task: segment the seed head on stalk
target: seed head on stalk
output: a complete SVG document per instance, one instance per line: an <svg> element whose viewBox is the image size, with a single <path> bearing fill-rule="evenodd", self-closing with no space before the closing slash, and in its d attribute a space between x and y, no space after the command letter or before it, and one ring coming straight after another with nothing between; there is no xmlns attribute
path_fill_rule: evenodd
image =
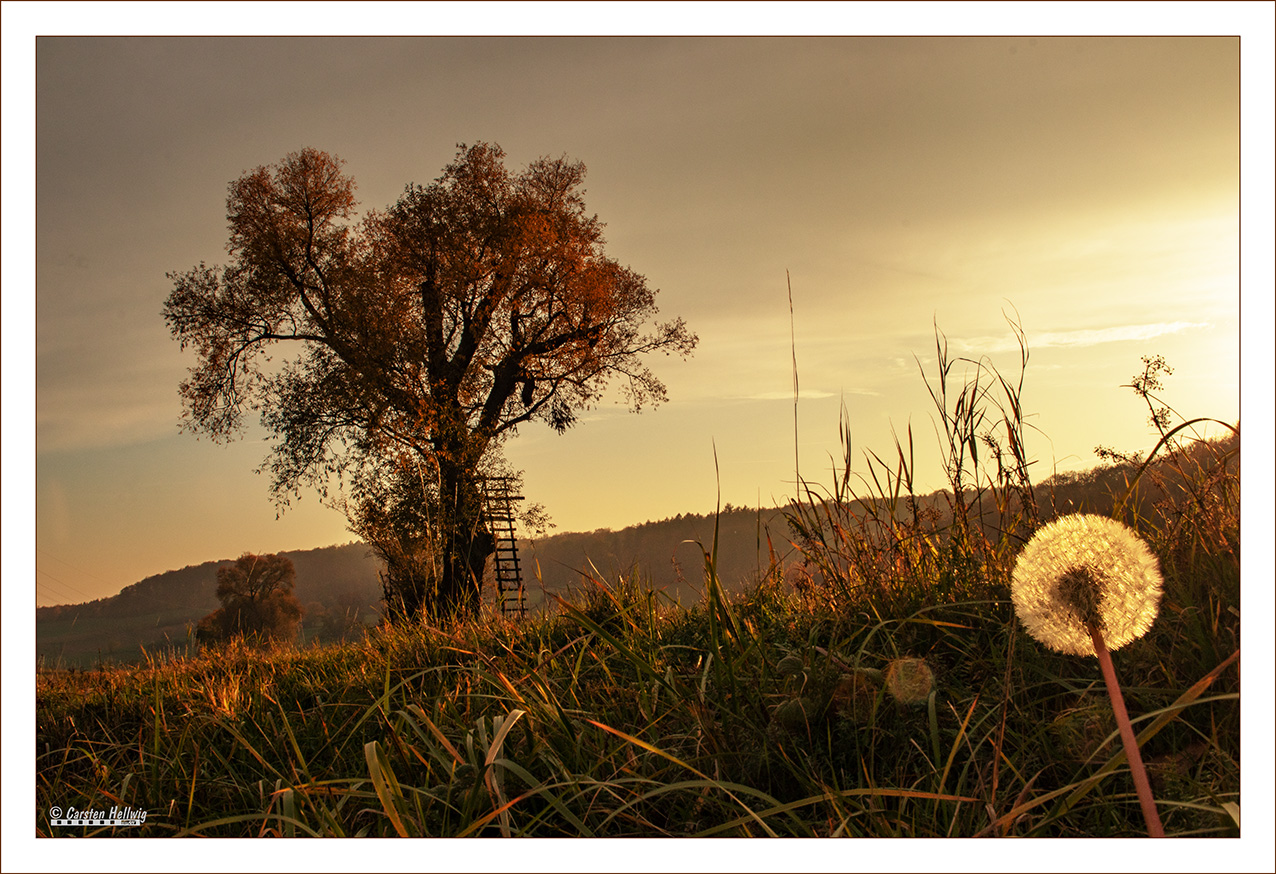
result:
<svg viewBox="0 0 1276 874"><path fill-rule="evenodd" d="M1077 514L1062 517L1039 529L1020 554L1012 577L1012 598L1018 618L1033 637L1052 649L1069 654L1098 657L1150 837L1165 836L1109 652L1145 634L1157 616L1163 581L1156 557L1139 537L1120 522L1096 515Z"/></svg>

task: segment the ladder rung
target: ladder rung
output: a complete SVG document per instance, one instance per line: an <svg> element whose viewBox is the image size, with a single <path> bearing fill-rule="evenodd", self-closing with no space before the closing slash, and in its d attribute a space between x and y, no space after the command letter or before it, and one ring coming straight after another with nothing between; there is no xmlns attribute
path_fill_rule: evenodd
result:
<svg viewBox="0 0 1276 874"><path fill-rule="evenodd" d="M506 477L495 477L483 481L488 526L494 539L494 581L502 614L523 616L526 612L525 595L518 556L514 514L512 502L523 500L523 496L512 494L512 481Z"/></svg>

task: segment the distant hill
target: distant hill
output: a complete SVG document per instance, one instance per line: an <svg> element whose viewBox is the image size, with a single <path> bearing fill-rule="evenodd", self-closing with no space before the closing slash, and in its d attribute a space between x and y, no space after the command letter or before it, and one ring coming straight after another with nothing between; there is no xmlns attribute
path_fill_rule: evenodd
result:
<svg viewBox="0 0 1276 874"><path fill-rule="evenodd" d="M782 508L735 508L729 504L717 515L686 514L620 529L561 534L519 541L519 555L531 609L553 603L555 594L584 587L595 572L610 583L619 575L632 576L687 606L703 596L704 550L711 550L717 525L719 577L728 591L738 591L769 567L768 540L780 562L792 560L789 528ZM37 608L37 655L46 665L90 667L104 660L131 662L143 658L142 647L152 653L188 647L192 625L219 606L215 594L217 569L234 561L230 558L155 575L129 586L114 596L81 604ZM378 576L379 565L364 543L285 553L297 571L296 595L306 609L301 633L305 642L328 642L356 632L379 619L382 592ZM1054 476L1033 488L1042 519L1073 512L1111 513L1114 497L1122 494L1138 468L1125 463ZM949 525L950 492L940 491L916 499L920 511L929 513L940 531ZM1147 476L1132 509L1147 518L1155 503L1167 497ZM1238 438L1230 437L1209 447L1198 443L1195 453L1238 448ZM1157 465L1162 479L1173 485L1173 476L1167 465Z"/></svg>
<svg viewBox="0 0 1276 874"><path fill-rule="evenodd" d="M217 570L234 562L231 557L154 575L129 586L113 596L79 604L36 608L37 657L45 665L88 668L104 661L127 663L144 659L144 650L153 654L190 646L191 629L203 617L220 606L215 594ZM603 529L583 534L569 533L518 542L530 608L553 602L552 594L585 585L585 573L595 568L607 581L636 570L642 582L667 591L685 604L698 597L702 588L703 556L696 545L682 542L697 539L712 549L713 517L689 515L614 531ZM293 561L296 571L296 596L305 608L301 634L305 642L332 642L380 619L380 565L363 542L344 545L282 553ZM728 508L720 519L719 575L735 587L767 565L766 541L762 540L760 558L756 549L757 511ZM764 520L774 525L779 510L763 511Z"/></svg>
<svg viewBox="0 0 1276 874"><path fill-rule="evenodd" d="M779 562L793 561L792 535L783 508L737 508L727 504L717 518L712 515L687 514L617 530L601 529L585 533L565 533L519 543L530 606L540 605L551 593L585 585L587 576L595 568L605 581L636 573L640 582L664 591L683 604L691 604L703 596L703 550L712 550L715 522L718 530L718 575L727 591L735 591L769 568L769 544ZM1083 471L1053 475L1032 488L1042 522L1068 513L1087 512L1109 514L1138 472L1136 463L1108 463ZM1181 499L1175 488L1178 478L1174 465L1161 459L1141 481L1128 509L1141 518L1150 518L1156 504L1171 497ZM1224 439L1191 445L1179 460L1185 469L1193 470L1198 463L1209 466L1216 454L1237 450L1228 467L1239 470L1239 438L1231 436ZM919 513L930 518L935 529L945 531L951 524L952 491L941 490L914 499ZM991 500L984 501L988 537L996 538ZM1169 491L1156 485L1158 480L1169 487Z"/></svg>
<svg viewBox="0 0 1276 874"><path fill-rule="evenodd" d="M770 531L775 551L782 556L790 551L782 510L775 508L750 509L726 506L715 521L714 515L683 514L659 521L651 521L617 530L603 529L582 533L565 533L519 542L519 553L528 592L529 607L542 603L545 593L583 587L595 572L605 580L634 575L644 584L663 591L685 605L699 599L703 591L704 551L712 551L716 521L718 541L718 574L726 587L735 590L767 569L769 563L767 536Z"/></svg>
<svg viewBox="0 0 1276 874"><path fill-rule="evenodd" d="M234 563L232 559L202 563L148 577L123 589L117 595L79 604L37 608L36 625L37 658L47 665L89 667L102 661L133 662L143 658L142 647L152 654L188 646L191 625L220 606L215 594L217 569ZM307 611L302 624L305 639L335 639L362 623L375 622L381 595L377 563L362 542L283 554L292 560L297 574L295 593Z"/></svg>

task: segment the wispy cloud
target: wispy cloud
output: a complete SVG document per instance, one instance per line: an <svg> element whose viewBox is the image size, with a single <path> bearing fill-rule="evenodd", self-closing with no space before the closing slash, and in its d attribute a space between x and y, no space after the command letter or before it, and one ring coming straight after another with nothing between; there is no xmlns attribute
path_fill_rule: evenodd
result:
<svg viewBox="0 0 1276 874"><path fill-rule="evenodd" d="M742 399L755 400L793 400L793 391L773 391L744 396ZM834 393L818 390L801 389L799 393L799 399L818 399L836 397Z"/></svg>
<svg viewBox="0 0 1276 874"><path fill-rule="evenodd" d="M1026 343L1030 349L1054 347L1083 347L1121 341L1142 340L1192 329L1209 327L1208 323L1175 321L1175 322L1132 325L1099 329L1080 329L1068 331L1032 333L1027 336ZM1000 336L950 340L951 346L961 354L990 353L1010 351L1019 348L1013 337Z"/></svg>

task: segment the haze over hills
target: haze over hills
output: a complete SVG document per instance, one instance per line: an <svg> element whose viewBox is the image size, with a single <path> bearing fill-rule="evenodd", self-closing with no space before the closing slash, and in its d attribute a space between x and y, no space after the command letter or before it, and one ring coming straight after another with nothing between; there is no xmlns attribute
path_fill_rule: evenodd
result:
<svg viewBox="0 0 1276 874"><path fill-rule="evenodd" d="M698 601L703 591L704 551L712 550L716 525L718 575L727 591L739 591L769 568L772 551L782 565L795 560L784 508L737 508L727 504L717 515L689 513L619 529L563 533L520 541L518 550L531 610L554 604L554 597L589 585L590 576L612 583L619 576L631 577L687 606ZM37 608L37 655L43 666L89 668L103 661L134 662L159 652L194 650L192 627L219 604L215 596L216 571L234 560L230 557L148 577L110 597L79 604ZM306 609L300 639L303 644L325 643L341 639L379 621L382 592L378 574L380 566L364 543L354 543L286 553L296 568L296 596ZM1127 463L1054 476L1033 488L1043 519L1068 512L1111 512L1114 495L1121 494L1138 469ZM950 522L951 492L941 491L916 499L919 511L930 514L940 531ZM1141 513L1166 495L1146 480L1134 508ZM1232 437L1213 445L1226 451L1239 446L1239 438ZM1229 463L1239 465L1239 454Z"/></svg>
<svg viewBox="0 0 1276 874"><path fill-rule="evenodd" d="M217 569L232 564L234 557L156 574L124 588L118 595L79 604L37 608L36 623L37 658L44 664L89 667L101 661L130 662L144 658L143 649L153 654L175 648L183 650L192 645L193 629L198 620L220 606L215 594ZM377 563L362 542L343 545L282 553L293 561L296 572L296 596L306 609L303 630L304 639L336 639L357 624L375 621L381 596Z"/></svg>
<svg viewBox="0 0 1276 874"><path fill-rule="evenodd" d="M142 659L145 654L190 648L193 625L220 605L215 595L217 571L235 560L226 558L150 576L110 597L84 603L37 608L37 656L47 665L88 668L102 661L130 662ZM671 598L688 604L700 596L704 557L693 540L712 548L714 516L689 514L614 531L603 529L585 533L563 533L519 542L518 549L531 610L553 602L553 596L587 585L587 576L595 572L606 581L636 573L642 582L667 591ZM282 553L293 561L296 571L296 596L305 608L301 636L303 642L330 642L379 621L382 590L378 575L381 566L365 543L355 543ZM727 506L718 518L720 576L729 588L737 588L767 566L766 530L759 525L782 531L784 523L779 510L745 510Z"/></svg>

